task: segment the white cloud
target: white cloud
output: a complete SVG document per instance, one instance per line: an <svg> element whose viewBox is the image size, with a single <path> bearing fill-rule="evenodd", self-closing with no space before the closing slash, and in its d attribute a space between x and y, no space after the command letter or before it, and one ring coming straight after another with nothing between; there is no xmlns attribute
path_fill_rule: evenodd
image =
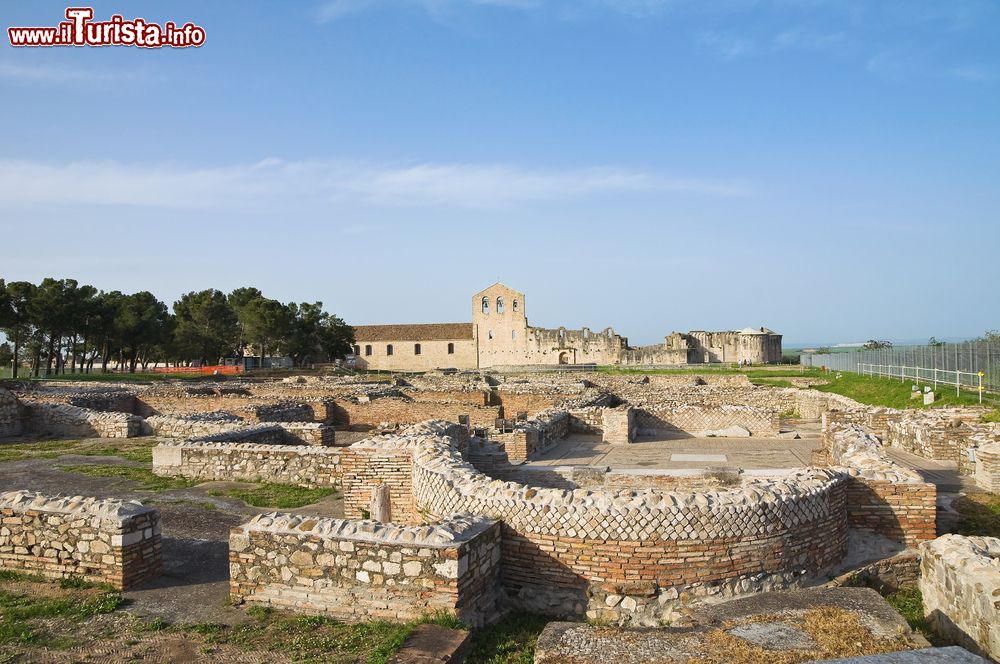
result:
<svg viewBox="0 0 1000 664"><path fill-rule="evenodd" d="M74 162L60 165L18 160L0 160L0 200L9 205L69 204L74 205L130 205L169 208L221 208L256 209L311 203L320 206L343 202L395 206L447 206L469 208L491 208L528 201L560 200L609 195L646 194L692 194L714 196L738 196L750 193L745 182L678 177L611 167L541 170L526 169L508 165L434 164L382 165L331 160L290 162L269 158L258 163L190 170L170 165L147 166L109 162Z"/></svg>
<svg viewBox="0 0 1000 664"><path fill-rule="evenodd" d="M0 78L22 82L43 83L80 83L111 82L134 78L136 74L124 72L100 71L53 65L49 64L20 64L8 61L0 61Z"/></svg>
<svg viewBox="0 0 1000 664"><path fill-rule="evenodd" d="M748 38L715 32L700 32L696 37L697 44L701 47L724 59L734 59L754 55L758 52L758 48L754 41Z"/></svg>

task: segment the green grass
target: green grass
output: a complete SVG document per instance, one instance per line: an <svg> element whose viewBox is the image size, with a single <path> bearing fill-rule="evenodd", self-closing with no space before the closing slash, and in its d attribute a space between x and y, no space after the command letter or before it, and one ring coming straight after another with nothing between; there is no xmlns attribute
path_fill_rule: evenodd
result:
<svg viewBox="0 0 1000 664"><path fill-rule="evenodd" d="M432 623L451 628L458 628L462 626L455 618L441 614L432 615L406 623L392 623L381 621L347 624L322 616L297 616L278 613L264 607L249 607L247 612L254 622L232 626L210 623L203 623L180 627L181 631L189 631L201 635L208 645L227 644L251 650L280 652L297 661L310 662L364 662L368 664L385 664L399 649L417 626L424 623Z"/></svg>
<svg viewBox="0 0 1000 664"><path fill-rule="evenodd" d="M985 493L972 493L958 498L952 502L952 507L961 515L957 530L958 534L969 536L979 536L1000 537L1000 495Z"/></svg>
<svg viewBox="0 0 1000 664"><path fill-rule="evenodd" d="M874 377L844 372L839 374L830 371L826 376L830 382L813 387L819 391L839 394L868 405L889 407L902 409L907 408L925 408L921 399L910 399L913 380L902 381L881 377ZM954 388L939 384L933 407L960 406L968 406L979 405L978 396L965 392L956 396Z"/></svg>
<svg viewBox="0 0 1000 664"><path fill-rule="evenodd" d="M265 483L251 488L239 488L208 491L209 495L216 496L227 496L241 500L248 505L257 507L296 508L315 503L321 499L336 493L336 490L328 488L307 488L290 485Z"/></svg>
<svg viewBox="0 0 1000 664"><path fill-rule="evenodd" d="M613 365L596 367L596 372L612 375L687 375L694 374L737 375L742 374L752 379L757 378L799 377L806 376L819 377L821 374L818 368L806 367L799 365L769 365L763 368L740 368L735 364L728 363L724 364L707 364L703 366L695 366L672 368L656 368L626 367Z"/></svg>
<svg viewBox="0 0 1000 664"><path fill-rule="evenodd" d="M55 380L97 382L125 382L138 381L142 382L172 380L195 380L212 378L199 374L175 374L153 373L100 373L99 369L93 373L55 374L47 376L43 374L30 380ZM26 369L19 373L19 379L28 379Z"/></svg>
<svg viewBox="0 0 1000 664"><path fill-rule="evenodd" d="M35 596L0 588L0 644L43 645L47 639L44 629L39 623L56 619L78 622L95 615L114 612L121 605L122 599L119 593L109 590L82 595L72 593L60 596Z"/></svg>
<svg viewBox="0 0 1000 664"><path fill-rule="evenodd" d="M885 596L886 601L904 618L912 629L920 633L934 645L943 645L940 638L930 627L925 617L921 591L915 587L904 587Z"/></svg>
<svg viewBox="0 0 1000 664"><path fill-rule="evenodd" d="M467 660L468 664L531 664L534 660L535 643L542 630L551 619L546 617L527 613L511 613L497 623L477 631L473 636L472 649Z"/></svg>
<svg viewBox="0 0 1000 664"><path fill-rule="evenodd" d="M790 388L795 386L790 381L779 378L751 378L751 383L758 386L762 386L780 388Z"/></svg>
<svg viewBox="0 0 1000 664"><path fill-rule="evenodd" d="M78 465L60 466L61 470L93 477L116 478L137 483L138 490L153 491L188 488L199 484L202 480L191 480L182 478L162 477L155 475L149 468L133 466L96 464L98 465Z"/></svg>
<svg viewBox="0 0 1000 664"><path fill-rule="evenodd" d="M17 461L38 458L52 459L69 454L88 456L114 456L133 461L151 463L153 442L148 440L132 440L115 445L108 445L92 439L88 440L51 441L32 443L15 443L0 445L0 462Z"/></svg>

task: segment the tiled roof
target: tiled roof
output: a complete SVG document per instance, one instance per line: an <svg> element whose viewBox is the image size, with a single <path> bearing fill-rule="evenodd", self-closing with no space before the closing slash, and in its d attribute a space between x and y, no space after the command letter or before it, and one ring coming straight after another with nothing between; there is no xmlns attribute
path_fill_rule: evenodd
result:
<svg viewBox="0 0 1000 664"><path fill-rule="evenodd" d="M354 326L355 342L386 341L416 341L439 340L473 340L473 327L472 323L435 323L431 324L399 324Z"/></svg>

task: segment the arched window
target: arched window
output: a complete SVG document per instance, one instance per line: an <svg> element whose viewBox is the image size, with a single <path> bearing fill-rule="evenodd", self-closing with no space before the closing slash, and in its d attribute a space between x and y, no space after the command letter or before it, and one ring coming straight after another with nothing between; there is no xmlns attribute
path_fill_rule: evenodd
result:
<svg viewBox="0 0 1000 664"><path fill-rule="evenodd" d="M512 330L511 333L511 338L512 340L516 340L516 330Z"/></svg>
<svg viewBox="0 0 1000 664"><path fill-rule="evenodd" d="M360 350L361 350L359 345L355 345L354 348L354 352L355 356L359 356L360 354Z"/></svg>
<svg viewBox="0 0 1000 664"><path fill-rule="evenodd" d="M371 356L372 354L372 346L370 345L366 345L365 348L365 355L367 356Z"/></svg>
<svg viewBox="0 0 1000 664"><path fill-rule="evenodd" d="M504 313L504 301L502 297L497 297L496 304L496 313L500 314Z"/></svg>
<svg viewBox="0 0 1000 664"><path fill-rule="evenodd" d="M488 332L488 339L493 339L493 332L494 331L490 330Z"/></svg>
<svg viewBox="0 0 1000 664"><path fill-rule="evenodd" d="M447 353L450 354L454 354L454 343L448 343L447 348Z"/></svg>
<svg viewBox="0 0 1000 664"><path fill-rule="evenodd" d="M488 297L484 296L481 303L482 313L489 315L489 301Z"/></svg>
<svg viewBox="0 0 1000 664"><path fill-rule="evenodd" d="M512 311L516 314L519 310L519 304L517 299L512 300Z"/></svg>
<svg viewBox="0 0 1000 664"><path fill-rule="evenodd" d="M414 346L414 354L416 355L420 355L421 353L421 344L417 343Z"/></svg>
<svg viewBox="0 0 1000 664"><path fill-rule="evenodd" d="M393 354L393 345L389 343L386 347L386 355L388 356L392 356Z"/></svg>

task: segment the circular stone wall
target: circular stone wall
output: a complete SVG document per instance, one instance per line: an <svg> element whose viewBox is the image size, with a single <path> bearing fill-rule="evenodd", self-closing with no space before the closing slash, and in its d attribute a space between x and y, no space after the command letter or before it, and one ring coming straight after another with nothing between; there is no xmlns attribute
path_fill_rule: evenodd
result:
<svg viewBox="0 0 1000 664"><path fill-rule="evenodd" d="M755 478L738 487L696 492L649 490L565 490L540 488L492 479L466 464L445 438L427 437L413 445L413 491L417 507L429 519L465 512L504 521L502 572L505 586L527 609L627 623L654 624L675 618L676 605L691 596L720 593L735 594L790 586L841 561L847 550L847 526L844 476L830 470L808 468L779 477Z"/></svg>

